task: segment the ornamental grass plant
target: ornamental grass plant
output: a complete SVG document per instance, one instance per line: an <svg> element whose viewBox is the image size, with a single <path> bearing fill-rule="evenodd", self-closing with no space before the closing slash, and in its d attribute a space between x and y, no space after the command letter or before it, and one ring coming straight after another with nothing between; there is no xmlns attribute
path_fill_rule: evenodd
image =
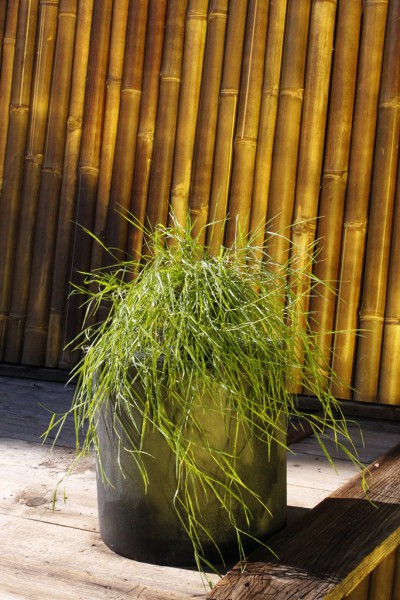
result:
<svg viewBox="0 0 400 600"><path fill-rule="evenodd" d="M313 316L304 314L304 290L313 294L321 283L311 275L312 247L308 269L299 271L291 260L283 265L273 264L264 246L255 253L251 238L213 254L194 234L189 222L184 228L173 220L172 227L159 226L153 231L143 231L146 242L141 262L119 261L112 267L87 274L84 286L74 291L86 296L87 319L85 327L75 342L82 357L72 372L77 384L71 409L64 415L53 415L47 432L60 429L71 412L75 420L77 461L92 448L96 451L99 475L108 484L98 432L99 419L108 406L112 405L114 426L121 452L127 451L134 459L145 489L161 484L149 478L148 461L163 461L163 456L148 456L145 437L156 430L162 437L166 448L175 458L175 487L171 499L180 523L191 540L195 561L199 569L214 567L205 556L203 545L204 535L218 548L218 543L203 525L199 495L214 498L227 516L237 541L237 556L242 562L246 559L245 540L253 536L245 528L252 518L249 497L268 512L268 498L262 497L242 476L236 466L241 450L235 440L244 437L257 438L269 449L274 444L286 447L286 423L294 417L307 421L330 462L331 458L323 442L326 432L354 462L358 462L340 406L325 384L329 365L322 364L313 335L299 324ZM229 422L230 450L218 448L204 423L198 408L204 396L217 398L212 410L216 421ZM317 415L301 411L292 390L299 380L299 373L305 394L318 398L321 407ZM94 322L101 306L107 316L100 322ZM132 227L141 227L129 216Z"/></svg>

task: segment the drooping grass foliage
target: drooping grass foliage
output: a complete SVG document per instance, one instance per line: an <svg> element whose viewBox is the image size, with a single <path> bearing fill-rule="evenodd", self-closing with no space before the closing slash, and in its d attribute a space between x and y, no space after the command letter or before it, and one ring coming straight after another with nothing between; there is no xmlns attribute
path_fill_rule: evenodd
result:
<svg viewBox="0 0 400 600"><path fill-rule="evenodd" d="M349 439L347 427L339 406L324 384L326 376L312 338L298 323L305 318L298 308L304 305L298 290L312 291L318 282L289 262L283 266L272 263L265 249L259 248L256 254L264 258L260 263L250 242L222 249L214 256L192 234L191 225L183 227L175 223L170 227L157 227L153 233L145 231L148 253L140 265L128 261L87 275L85 289L76 290L88 294L87 315L96 314L100 306L109 306L108 315L103 322L88 325L76 342L84 356L73 372L78 380L73 406L67 415L53 417L48 430L61 427L71 411L75 419L78 459L92 447L96 450L101 472L102 466L97 427L100 414L109 401L114 405L114 417L129 439L130 451L135 458L145 486L160 485L149 480L143 450L147 433L157 429L176 458L176 488L173 499L179 517L193 544L194 554L199 568L206 563L199 533L203 527L195 490L216 496L237 534L239 557L244 560L243 540L245 535L232 507L238 504L246 520L250 518L246 498L249 494L268 509L268 498L260 498L242 479L236 469L236 447L229 453L214 447L197 411L199 394L215 397L217 388L224 390L224 403L216 403L215 419L223 420L228 413L235 415L235 435L243 431L249 436L256 436L269 447L272 442L282 444L282 427L291 416L307 418L324 451L323 433L328 429L339 445L357 464L357 459L342 442ZM320 399L321 410L317 415L301 414L291 391L291 381L298 381L300 371L305 392ZM204 455L222 475L218 478L203 467ZM138 394L133 382L139 383L144 394ZM200 445L202 459L197 458Z"/></svg>

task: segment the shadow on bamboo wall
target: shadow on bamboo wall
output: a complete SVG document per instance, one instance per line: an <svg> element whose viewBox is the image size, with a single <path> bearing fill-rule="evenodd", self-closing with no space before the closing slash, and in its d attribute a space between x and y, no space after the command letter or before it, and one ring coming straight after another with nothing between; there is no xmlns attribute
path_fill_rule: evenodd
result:
<svg viewBox="0 0 400 600"><path fill-rule="evenodd" d="M340 398L400 404L400 173L399 160L400 102L400 0L137 0L7 0L0 10L0 121L0 361L68 368L75 358L65 346L79 331L83 316L79 298L68 296L70 279L79 283L79 273L104 264L103 253L75 222L93 231L108 245L137 257L143 244L137 231L131 231L117 212L128 209L144 223L167 223L170 206L181 221L189 210L197 232L215 250L221 242L232 244L235 220L245 230L269 231L290 233L301 261L302 249L317 238L319 253L315 274L332 285L308 301L322 356L331 361L342 382L333 391ZM282 262L290 250L284 238L274 237L268 247L273 258ZM226 230L216 227L211 240L204 230L205 223L231 215Z"/></svg>

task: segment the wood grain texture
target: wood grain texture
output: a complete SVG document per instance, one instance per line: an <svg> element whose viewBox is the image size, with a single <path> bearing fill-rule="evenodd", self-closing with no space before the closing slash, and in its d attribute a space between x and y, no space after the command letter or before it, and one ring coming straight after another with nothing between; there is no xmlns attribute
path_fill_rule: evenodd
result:
<svg viewBox="0 0 400 600"><path fill-rule="evenodd" d="M299 521L271 538L268 543L275 557L265 549L256 550L242 572L240 565L236 565L209 594L209 598L224 600L245 600L259 596L272 597L276 600L294 598L313 598L340 599L349 592L400 544L400 480L398 476L400 461L400 444L370 465L368 478L370 502L365 495L358 475L328 497Z"/></svg>

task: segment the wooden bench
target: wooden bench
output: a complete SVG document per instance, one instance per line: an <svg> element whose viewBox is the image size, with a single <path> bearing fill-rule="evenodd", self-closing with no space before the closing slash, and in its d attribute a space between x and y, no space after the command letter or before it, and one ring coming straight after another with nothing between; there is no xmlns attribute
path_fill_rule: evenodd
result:
<svg viewBox="0 0 400 600"><path fill-rule="evenodd" d="M339 600L348 594L387 557L400 546L400 444L369 466L367 478L369 489L367 501L362 487L361 476L357 475L311 510L301 519L269 539L268 544L273 553L262 547L252 554L244 569L238 564L224 576L208 595L209 600L253 600L270 599L277 600L320 599ZM398 561L396 581L393 585L393 600L400 598L400 561Z"/></svg>

